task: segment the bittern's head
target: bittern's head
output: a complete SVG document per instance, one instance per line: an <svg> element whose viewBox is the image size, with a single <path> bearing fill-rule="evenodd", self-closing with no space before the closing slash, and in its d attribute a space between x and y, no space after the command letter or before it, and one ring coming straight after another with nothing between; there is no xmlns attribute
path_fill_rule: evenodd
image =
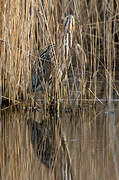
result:
<svg viewBox="0 0 119 180"><path fill-rule="evenodd" d="M73 32L75 29L75 20L73 15L67 15L65 19L65 32L69 33L73 33Z"/></svg>

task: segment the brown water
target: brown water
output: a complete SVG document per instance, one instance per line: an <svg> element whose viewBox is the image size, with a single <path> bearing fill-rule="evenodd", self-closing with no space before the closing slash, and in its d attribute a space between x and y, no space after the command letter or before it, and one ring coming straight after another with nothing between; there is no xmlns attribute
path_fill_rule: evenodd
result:
<svg viewBox="0 0 119 180"><path fill-rule="evenodd" d="M118 164L119 160L119 145L118 141L119 137L119 125L118 121L119 113L119 103L113 101L109 104L103 103L98 102L96 106L86 104L81 108L73 109L73 111L63 111L57 121L54 120L55 118L50 121L50 117L44 119L44 115L43 111L39 112L35 111L22 111L15 110L13 111L9 110L1 111L0 116L0 180L12 180L16 179L21 180L39 180L52 179L63 180L70 179L70 175L71 170L73 175L72 174L74 180L113 180L119 179L119 168ZM30 121L40 123L45 131L46 134L44 136L49 138L48 143L49 145L45 148L46 152L47 158L43 160L43 158L38 158L37 153L33 144L31 137L32 127L30 131L27 119L28 120L30 117ZM66 164L68 164L68 161L66 157L66 150L61 150L61 141L59 137L62 133L65 138L65 143L68 149L70 160L71 158L71 166L70 171L66 170ZM50 162L52 165L52 160L50 156L54 154L58 154L55 156L55 160L54 171L50 167ZM56 132L61 130L59 129L62 126L61 134ZM46 122L46 126L41 123ZM47 130L49 126L51 130ZM45 161L49 160L49 164ZM47 151L49 152L47 155ZM52 151L53 153L49 153ZM61 126L57 125L60 124Z"/></svg>

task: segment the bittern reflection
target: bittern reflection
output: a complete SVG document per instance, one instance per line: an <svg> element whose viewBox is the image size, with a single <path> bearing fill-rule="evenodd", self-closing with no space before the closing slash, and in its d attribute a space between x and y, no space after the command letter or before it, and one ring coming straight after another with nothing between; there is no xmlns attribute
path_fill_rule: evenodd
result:
<svg viewBox="0 0 119 180"><path fill-rule="evenodd" d="M60 139L58 134L58 130L56 126L55 125L51 123L50 119L48 120L44 120L39 123L31 119L30 118L27 122L29 135L32 145L34 151L37 156L45 166L49 168L53 168L55 164L56 159L58 150L59 150L60 143Z"/></svg>

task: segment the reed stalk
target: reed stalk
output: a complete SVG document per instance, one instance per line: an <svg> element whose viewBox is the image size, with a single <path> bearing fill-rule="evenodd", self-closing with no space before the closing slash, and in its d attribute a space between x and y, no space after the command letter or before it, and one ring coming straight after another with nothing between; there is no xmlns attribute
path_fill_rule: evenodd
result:
<svg viewBox="0 0 119 180"><path fill-rule="evenodd" d="M54 61L55 67L53 73L52 71L53 81L51 88L45 83L46 96L45 100L48 101L49 94L54 97L71 99L75 90L80 92L80 99L84 99L87 97L92 98L91 92L92 90L94 100L98 99L97 91L98 75L103 72L103 77L106 81L107 91L107 97L110 97L112 92L112 82L114 79L115 73L114 69L118 61L117 45L115 41L118 41L118 7L116 3L111 1L112 2L106 4L104 3L88 1L88 2L81 0L82 1L75 0L71 3L52 0L38 1L31 0L27 2L24 0L20 2L13 0L8 1L1 1L0 22L1 29L0 30L0 53L1 63L0 70L1 76L0 85L2 88L2 96L12 99L15 104L15 100L28 100L28 94L32 93L31 72L37 61L42 50L50 44L55 43L56 45L55 57ZM68 69L72 74L72 84L67 81L67 83L63 82ZM78 79L80 82L80 87L73 81ZM80 47L77 52L76 48L79 43ZM103 63L103 69L100 69L100 65L102 66ZM37 73L37 65L36 67L36 75ZM87 87L91 90L89 92ZM41 98L39 94L39 99ZM78 72L78 75L75 73Z"/></svg>

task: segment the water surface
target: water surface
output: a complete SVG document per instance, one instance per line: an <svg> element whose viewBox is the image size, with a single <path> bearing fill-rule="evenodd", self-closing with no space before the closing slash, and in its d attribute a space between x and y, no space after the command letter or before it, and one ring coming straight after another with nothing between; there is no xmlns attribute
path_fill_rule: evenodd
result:
<svg viewBox="0 0 119 180"><path fill-rule="evenodd" d="M72 170L73 179L80 180L113 180L119 179L119 168L118 164L119 160L119 143L118 145L119 133L118 127L119 103L117 102L111 102L111 104L105 103L101 104L99 101L96 106L85 104L82 108L78 107L72 111L68 110L63 111L58 119L53 118L50 121L50 117L44 117L44 112L30 111L7 110L1 111L0 116L0 161L0 173L1 179L7 180L8 179L12 180L15 179L32 179L36 180L38 179L42 180L49 179L69 179ZM29 132L28 119L32 119L32 122L36 122L40 124L42 130L43 134L43 142L47 142L47 146L41 146L46 150L45 155L38 156L37 147L33 146L33 133ZM64 138L65 144L68 149L69 155L66 155L68 150L63 150L61 143L62 135ZM69 156L71 161L71 166L69 169L65 167L68 165L68 160L67 156ZM50 164L53 160L54 164L52 168L47 162L50 158L50 160ZM53 158L53 151L55 155ZM42 156L45 157L48 157L43 159ZM41 125L42 123L47 125ZM32 131L33 129L29 130Z"/></svg>

